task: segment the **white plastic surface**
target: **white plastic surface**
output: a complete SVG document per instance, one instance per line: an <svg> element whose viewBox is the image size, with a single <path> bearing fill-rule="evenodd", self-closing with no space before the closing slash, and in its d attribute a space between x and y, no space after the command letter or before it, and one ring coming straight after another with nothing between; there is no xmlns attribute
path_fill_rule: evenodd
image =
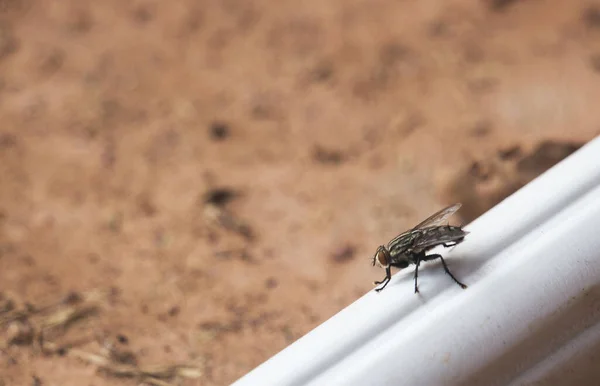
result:
<svg viewBox="0 0 600 386"><path fill-rule="evenodd" d="M511 196L465 228L471 232L463 243L448 252L441 249L454 275L470 287L464 291L450 280L439 263L427 263L420 268L419 295L413 293L413 268L401 270L381 294L371 291L318 327L237 381L234 386L265 385L520 385L600 384L600 138L596 138L578 151Z"/></svg>

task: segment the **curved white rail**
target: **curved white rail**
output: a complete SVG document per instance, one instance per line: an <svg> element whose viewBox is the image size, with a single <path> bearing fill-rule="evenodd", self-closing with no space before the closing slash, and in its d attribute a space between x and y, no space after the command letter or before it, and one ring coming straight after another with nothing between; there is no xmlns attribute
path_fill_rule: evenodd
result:
<svg viewBox="0 0 600 386"><path fill-rule="evenodd" d="M466 227L470 234L464 242L449 252L442 250L453 273L470 287L464 291L443 274L440 264L428 263L427 274L419 283L420 295L413 294L412 269L402 270L381 293L370 292L237 381L234 386L261 385L419 385L592 384L600 379L600 138L597 138L511 196Z"/></svg>

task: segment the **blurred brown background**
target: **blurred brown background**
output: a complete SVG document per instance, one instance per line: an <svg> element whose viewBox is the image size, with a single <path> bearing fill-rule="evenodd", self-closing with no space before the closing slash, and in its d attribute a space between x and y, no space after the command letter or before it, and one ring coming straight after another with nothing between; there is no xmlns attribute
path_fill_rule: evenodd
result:
<svg viewBox="0 0 600 386"><path fill-rule="evenodd" d="M163 380L182 385L222 385L230 383L371 289L383 273L369 264L375 248L448 203L463 202L462 222L468 222L600 132L600 2L580 1L389 0L279 1L254 0L172 1L0 0L0 314L13 315L1 325L0 385L135 385L140 379L114 378L114 371L96 371L108 363L137 366L185 363L199 368L200 378ZM65 307L81 299L75 295L98 289L110 294L97 312L63 324L51 345L40 321L31 316L44 305L59 302ZM99 354L106 362L82 360L84 351Z"/></svg>

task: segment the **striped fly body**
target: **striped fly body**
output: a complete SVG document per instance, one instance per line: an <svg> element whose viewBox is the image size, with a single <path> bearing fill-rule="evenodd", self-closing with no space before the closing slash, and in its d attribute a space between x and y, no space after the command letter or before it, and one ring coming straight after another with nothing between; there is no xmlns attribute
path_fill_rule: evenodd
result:
<svg viewBox="0 0 600 386"><path fill-rule="evenodd" d="M446 273L460 286L464 289L468 287L455 278L448 268L444 259L440 254L427 254L428 251L438 246L451 247L461 243L468 233L459 226L441 225L460 208L462 204L458 203L437 212L413 228L399 235L390 241L387 246L381 245L377 250L373 258L373 264L385 269L386 275L383 280L374 282L375 285L383 285L375 290L378 292L384 289L391 279L391 268L403 269L412 264L416 265L414 276L414 289L415 293L419 292L417 283L418 271L421 262L440 259Z"/></svg>

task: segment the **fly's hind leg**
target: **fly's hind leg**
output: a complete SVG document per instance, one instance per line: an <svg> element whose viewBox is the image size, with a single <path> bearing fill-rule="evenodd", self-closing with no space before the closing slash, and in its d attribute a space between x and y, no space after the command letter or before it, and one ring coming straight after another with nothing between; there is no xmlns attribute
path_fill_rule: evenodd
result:
<svg viewBox="0 0 600 386"><path fill-rule="evenodd" d="M466 289L467 287L468 286L456 279L447 266L445 261L441 255L437 254L431 254L433 255L428 255L422 260L433 260L439 258L442 262L445 271L461 288Z"/></svg>
<svg viewBox="0 0 600 386"><path fill-rule="evenodd" d="M417 257L415 265L416 265L414 276L414 293L418 293L419 292L418 287L418 282L417 284L418 278L418 272L419 266L421 262L421 259Z"/></svg>

